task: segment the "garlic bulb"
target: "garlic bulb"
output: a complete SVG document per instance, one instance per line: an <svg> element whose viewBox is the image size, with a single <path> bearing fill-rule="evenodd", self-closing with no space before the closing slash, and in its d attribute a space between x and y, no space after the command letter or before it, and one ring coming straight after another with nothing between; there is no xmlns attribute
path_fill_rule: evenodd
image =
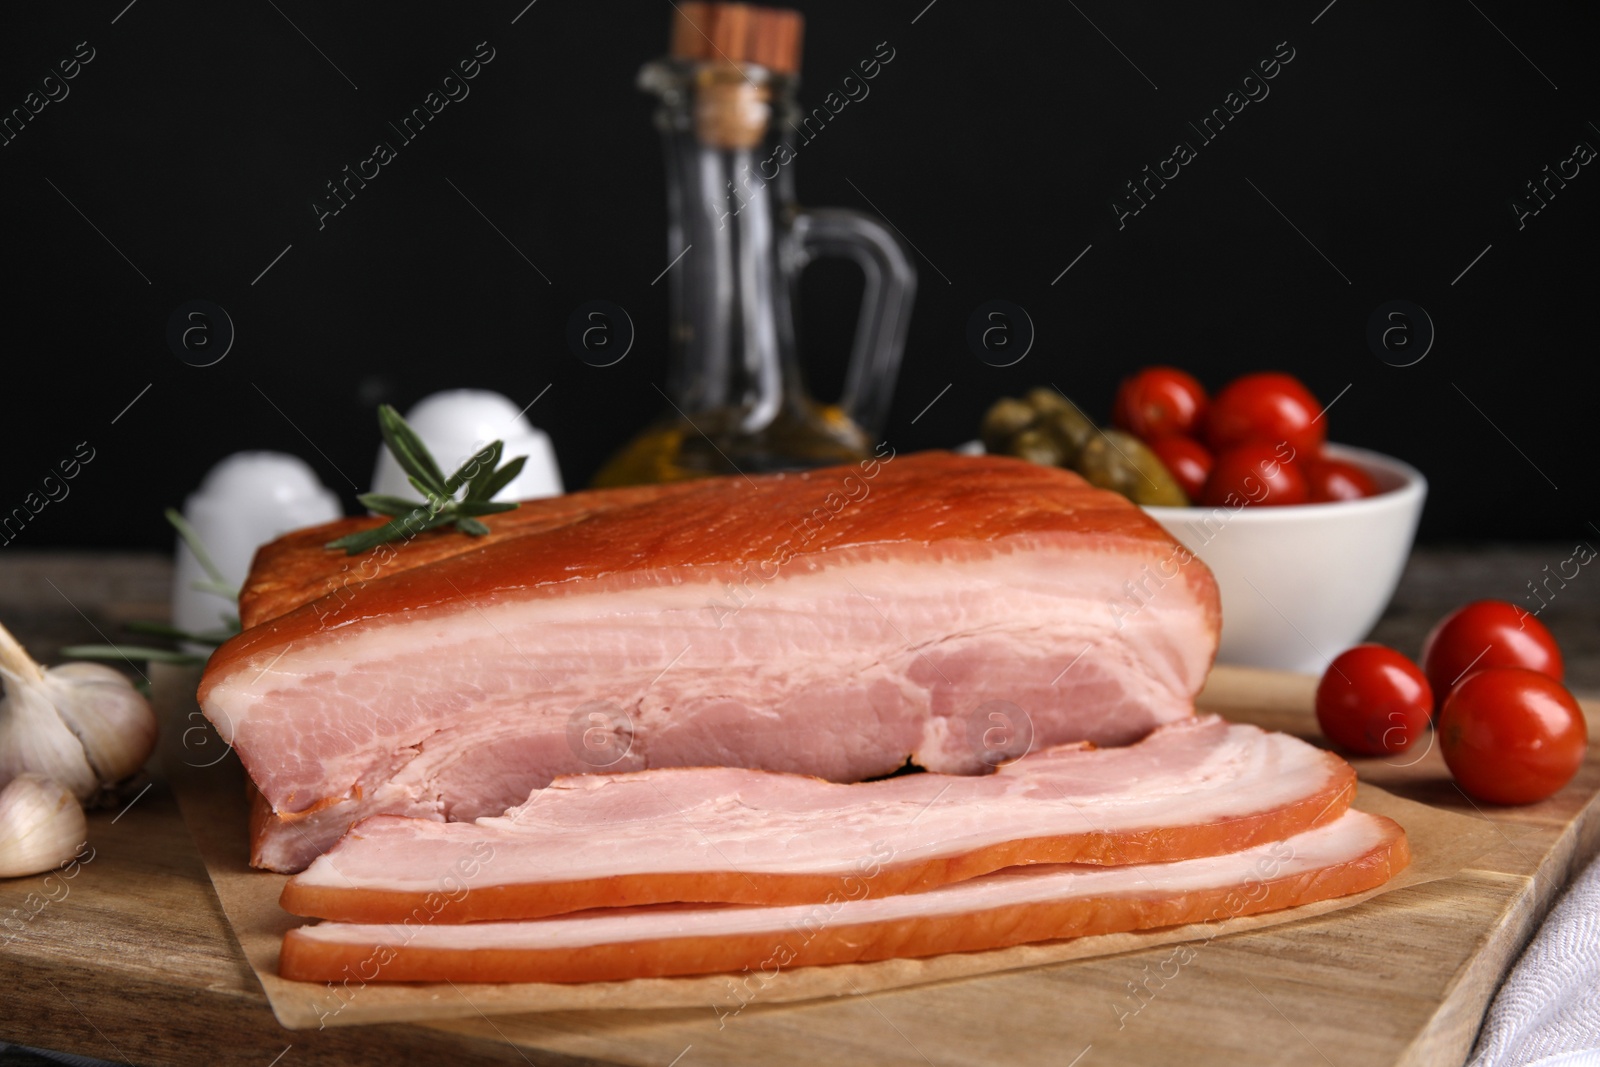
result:
<svg viewBox="0 0 1600 1067"><path fill-rule="evenodd" d="M90 801L99 791L137 772L155 748L157 720L147 700L118 671L95 663L69 663L46 670L32 660L6 629L0 625L0 675L4 680L5 697L0 700L0 787L21 774L31 772L47 776L67 787L81 801Z"/></svg>
<svg viewBox="0 0 1600 1067"><path fill-rule="evenodd" d="M61 718L81 743L86 757L102 783L115 783L140 771L154 748L157 731L156 717L146 698L120 672L103 664L88 662L69 662L46 670L46 683L57 695L53 702Z"/></svg>
<svg viewBox="0 0 1600 1067"><path fill-rule="evenodd" d="M37 773L58 781L81 799L88 799L99 788L100 780L89 763L83 745L63 720L46 693L43 682L20 683L6 676L6 698L0 702L0 784L25 773Z"/></svg>
<svg viewBox="0 0 1600 1067"><path fill-rule="evenodd" d="M13 878L45 872L73 857L87 838L87 822L82 808L71 792L58 782L36 774L21 774L0 790L0 878Z"/></svg>

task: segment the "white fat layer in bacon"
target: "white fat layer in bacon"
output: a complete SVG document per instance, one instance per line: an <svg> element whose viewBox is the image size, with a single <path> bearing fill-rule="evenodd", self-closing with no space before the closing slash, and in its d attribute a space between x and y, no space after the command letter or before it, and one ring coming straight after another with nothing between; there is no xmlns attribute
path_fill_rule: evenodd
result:
<svg viewBox="0 0 1600 1067"><path fill-rule="evenodd" d="M289 865L303 865L359 816L389 811L461 820L499 814L558 775L667 766L731 765L814 775L845 782L887 774L909 757L929 771L983 773L989 700L1015 704L1036 748L1086 739L1105 745L1128 744L1160 724L1187 717L1216 648L1215 620L1188 574L1166 581L1136 610L1127 585L1171 562L1163 544L1097 543L1071 535L1021 535L983 544L900 543L796 557L771 582L753 578L734 594L725 567L633 572L364 621L263 651L216 682L203 706L276 813L292 815L323 804L325 812L265 843ZM617 739L607 740L596 722L620 724Z"/></svg>
<svg viewBox="0 0 1600 1067"><path fill-rule="evenodd" d="M1327 790L1339 762L1292 736L1207 716L1161 727L1141 742L1120 749L1060 747L1028 755L987 776L911 775L845 786L807 777L728 768L659 769L626 774L562 777L501 817L451 823L387 816L365 820L295 879L298 885L429 893L444 888L563 882L622 875L719 872L852 875L868 868L953 856L1020 839L1091 833L1115 834L1219 822L1279 809Z"/></svg>
<svg viewBox="0 0 1600 1067"><path fill-rule="evenodd" d="M1334 822L1278 842L1227 855L1168 863L1110 867L1059 865L1013 868L920 893L792 906L655 907L599 910L572 916L514 922L488 922L452 925L396 925L325 923L300 929L300 936L324 942L426 949L579 949L590 946L702 936L781 935L818 926L843 927L908 919L967 915L1027 904L1122 897L1157 899L1219 888L1246 887L1265 881L1308 875L1357 859L1383 843L1386 823L1353 809Z"/></svg>

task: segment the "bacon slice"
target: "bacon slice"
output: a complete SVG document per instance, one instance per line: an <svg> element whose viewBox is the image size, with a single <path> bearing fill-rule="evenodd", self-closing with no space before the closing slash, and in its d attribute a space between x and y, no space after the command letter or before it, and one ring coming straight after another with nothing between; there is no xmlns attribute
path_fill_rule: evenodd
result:
<svg viewBox="0 0 1600 1067"><path fill-rule="evenodd" d="M432 922L528 919L593 908L673 902L806 903L865 890L870 897L920 891L1010 866L1047 863L1137 864L1222 854L1285 838L1342 816L1355 790L1355 773L1341 758L1287 735L1207 716L1161 727L1141 742L1117 750L1067 745L1027 756L987 776L911 775L846 786L800 776L726 768L669 769L560 778L502 817L452 823L384 816L365 820L283 889L282 906L291 913L352 922L384 923L424 914Z"/></svg>
<svg viewBox="0 0 1600 1067"><path fill-rule="evenodd" d="M378 925L324 923L292 930L284 937L279 973L294 980L335 981L357 975L364 981L509 981L578 982L730 972L979 951L1044 940L1163 927L1281 909L1376 888L1409 863L1404 830L1385 818L1351 810L1330 824L1248 851L1171 863L1106 867L1059 865L1012 868L922 893L779 907L626 908L520 922Z"/></svg>
<svg viewBox="0 0 1600 1067"><path fill-rule="evenodd" d="M256 865L298 871L360 817L386 813L455 821L498 815L559 775L678 766L739 766L854 781L890 773L909 759L930 770L974 775L987 769L995 736L1008 754L1080 740L1127 745L1161 724L1187 717L1216 649L1220 610L1211 574L1136 506L1067 472L1004 458L927 453L797 474L720 478L671 486L577 493L490 518L487 538L435 532L349 560L322 543L380 520L350 520L293 534L260 550L241 604L248 628L212 655L198 693L203 710L240 756L262 798L252 856ZM992 714L1011 715L1013 733L991 731Z"/></svg>

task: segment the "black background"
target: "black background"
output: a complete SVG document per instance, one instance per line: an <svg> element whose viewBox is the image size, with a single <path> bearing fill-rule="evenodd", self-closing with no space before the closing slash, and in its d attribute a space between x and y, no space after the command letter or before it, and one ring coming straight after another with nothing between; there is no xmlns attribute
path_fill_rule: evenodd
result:
<svg viewBox="0 0 1600 1067"><path fill-rule="evenodd" d="M801 102L815 104L885 41L896 57L797 159L798 190L805 203L879 209L916 248L921 290L887 438L902 450L963 442L993 398L1052 381L1101 417L1122 374L1153 361L1187 366L1213 388L1246 370L1278 367L1300 375L1331 408L1332 437L1409 459L1433 482L1422 536L1434 540L1595 537L1593 258L1600 166L1589 165L1519 231L1510 200L1581 140L1596 146L1596 8L1583 4L1303 2L1228 5L909 2L869 5L808 2ZM86 40L96 56L0 155L7 226L5 445L0 507L9 512L84 440L96 458L13 544L166 547L172 538L161 519L224 453L251 447L299 453L350 506L371 475L377 402L407 406L438 388L477 385L526 403L550 386L529 417L552 435L571 488L659 409L666 313L664 173L637 67L666 50L670 3L340 4L261 0L229 5L118 1L8 9L0 45L0 110L21 106L34 83ZM310 203L483 40L496 54L471 86L320 232ZM1109 205L1122 183L1159 159L1285 40L1294 61L1123 230ZM851 336L860 280L847 265L814 265L803 282L802 338L816 393L836 391ZM596 297L627 307L639 332L632 354L610 369L579 363L563 341L569 312ZM972 309L997 296L1025 306L1038 329L1033 352L1009 369L980 363L963 339ZM192 298L223 305L238 330L231 354L207 369L183 364L164 343L169 314ZM1413 367L1386 366L1365 344L1368 314L1393 298L1420 303L1438 329L1433 351Z"/></svg>

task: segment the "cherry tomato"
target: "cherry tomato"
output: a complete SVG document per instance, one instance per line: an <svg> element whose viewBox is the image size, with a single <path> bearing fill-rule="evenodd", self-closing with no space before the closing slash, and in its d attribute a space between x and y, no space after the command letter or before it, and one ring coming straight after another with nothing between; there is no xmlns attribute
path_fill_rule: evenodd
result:
<svg viewBox="0 0 1600 1067"><path fill-rule="evenodd" d="M1560 683L1541 672L1519 667L1497 667L1474 672L1457 686L1445 700L1438 723L1440 745L1446 764L1462 789L1475 798L1497 804L1526 804L1550 797L1574 777L1585 756L1588 742L1587 725L1578 703Z"/></svg>
<svg viewBox="0 0 1600 1067"><path fill-rule="evenodd" d="M1322 407L1305 386L1294 377L1280 373L1257 373L1240 377L1219 392L1209 408L1205 422L1207 444L1216 453L1248 441L1287 442L1297 453L1308 458L1316 453L1325 439L1326 423L1320 417Z"/></svg>
<svg viewBox="0 0 1600 1067"><path fill-rule="evenodd" d="M1304 475L1292 459L1292 453L1285 446L1264 441L1252 441L1219 453L1201 495L1201 503L1206 506L1283 505L1306 503L1308 497L1308 486Z"/></svg>
<svg viewBox="0 0 1600 1067"><path fill-rule="evenodd" d="M1159 366L1146 368L1124 379L1117 390L1113 407L1113 425L1132 433L1148 443L1172 434L1191 434L1199 428L1208 402L1206 392L1197 380L1185 372L1171 367Z"/></svg>
<svg viewBox="0 0 1600 1067"><path fill-rule="evenodd" d="M1376 495L1378 491L1376 483L1366 471L1351 462L1323 457L1306 460L1303 466L1309 485L1309 500L1314 503L1353 500Z"/></svg>
<svg viewBox="0 0 1600 1067"><path fill-rule="evenodd" d="M1520 667L1532 669L1561 682L1564 674L1563 656L1553 636L1533 615L1506 601L1483 600L1469 603L1439 622L1425 640L1421 661L1437 701L1442 705L1452 687L1460 684L1466 672L1496 667Z"/></svg>
<svg viewBox="0 0 1600 1067"><path fill-rule="evenodd" d="M1332 661L1317 687L1315 704L1316 716L1324 734L1339 746L1361 755L1383 755L1405 751L1428 727L1433 707L1432 692L1422 671L1410 660L1393 649L1377 644L1362 644L1346 651Z"/></svg>
<svg viewBox="0 0 1600 1067"><path fill-rule="evenodd" d="M1167 468L1190 501L1199 501L1213 466L1213 457L1205 447L1191 437L1174 435L1160 438L1149 443L1149 447Z"/></svg>

